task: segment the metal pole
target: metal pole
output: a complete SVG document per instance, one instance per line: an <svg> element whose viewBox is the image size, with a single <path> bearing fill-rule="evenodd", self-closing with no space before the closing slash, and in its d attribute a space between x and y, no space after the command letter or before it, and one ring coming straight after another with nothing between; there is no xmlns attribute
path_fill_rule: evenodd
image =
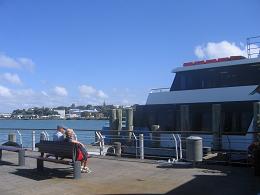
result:
<svg viewBox="0 0 260 195"><path fill-rule="evenodd" d="M135 141L136 157L137 159L138 157L138 141L136 136L134 132L133 134Z"/></svg>
<svg viewBox="0 0 260 195"><path fill-rule="evenodd" d="M174 141L175 145L176 157L176 161L178 161L178 147L177 140L174 134L172 134L173 136Z"/></svg>
<svg viewBox="0 0 260 195"><path fill-rule="evenodd" d="M140 159L143 160L144 158L144 139L143 134L140 134L139 137L139 143L140 155Z"/></svg>
<svg viewBox="0 0 260 195"><path fill-rule="evenodd" d="M35 131L33 129L32 134L32 150L35 151Z"/></svg>
<svg viewBox="0 0 260 195"><path fill-rule="evenodd" d="M22 136L19 130L17 130L18 136L19 134L20 142L21 147L23 147L22 138Z"/></svg>
<svg viewBox="0 0 260 195"><path fill-rule="evenodd" d="M102 155L104 155L104 144L105 146L104 142L104 138L100 132L101 140L101 145Z"/></svg>
<svg viewBox="0 0 260 195"><path fill-rule="evenodd" d="M177 135L179 142L179 148L180 152L179 150L180 158L181 160L182 158L182 147L181 138L179 134L177 134Z"/></svg>

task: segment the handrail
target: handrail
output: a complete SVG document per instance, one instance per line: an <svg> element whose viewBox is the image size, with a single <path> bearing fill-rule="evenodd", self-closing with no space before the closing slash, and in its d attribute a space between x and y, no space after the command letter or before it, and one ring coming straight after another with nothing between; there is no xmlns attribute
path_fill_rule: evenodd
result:
<svg viewBox="0 0 260 195"><path fill-rule="evenodd" d="M23 148L22 136L19 130L17 130L18 135L19 135L20 140L20 144Z"/></svg>
<svg viewBox="0 0 260 195"><path fill-rule="evenodd" d="M177 137L179 141L179 145L180 155L180 160L183 158L182 153L182 143L181 138L179 134L177 134Z"/></svg>
<svg viewBox="0 0 260 195"><path fill-rule="evenodd" d="M177 140L174 134L172 134L174 141L175 145L176 157L176 161L178 161L178 147Z"/></svg>
<svg viewBox="0 0 260 195"><path fill-rule="evenodd" d="M132 135L134 136L136 148L136 158L138 158L138 149L137 151L138 145L138 141L136 136L134 132Z"/></svg>

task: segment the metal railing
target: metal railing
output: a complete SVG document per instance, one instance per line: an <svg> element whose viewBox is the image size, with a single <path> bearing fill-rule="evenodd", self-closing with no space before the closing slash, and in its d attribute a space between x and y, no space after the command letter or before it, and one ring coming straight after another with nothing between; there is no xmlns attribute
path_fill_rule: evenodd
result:
<svg viewBox="0 0 260 195"><path fill-rule="evenodd" d="M145 131L107 130L96 130L74 129L77 139L81 142L87 145L89 152L97 156L120 156L129 158L148 159L172 159L176 161L185 159L186 141L187 136L194 135L200 135L203 139L203 145L213 149L213 141L211 132L194 132L188 131L184 132L178 131L163 131L149 132ZM245 135L224 135L219 140L221 145L226 147L226 149L218 151L213 151L213 154L220 153L225 154L225 156L216 158L212 158L212 161L221 161L230 163L232 161L232 157L242 155L244 158L242 162L249 163L247 158L248 154L247 148L253 140ZM17 135L16 140L22 147L35 150L35 143L39 142L41 133L45 134L46 140L52 140L52 135L55 131L55 129L10 129L8 130L4 129L0 129L0 145L8 141L8 134L13 133ZM232 146L241 144L245 146L246 150L233 150ZM253 135L257 132L252 132L247 134ZM120 151L117 147L121 145ZM121 154L116 154L119 150ZM120 141L120 145L116 144Z"/></svg>
<svg viewBox="0 0 260 195"><path fill-rule="evenodd" d="M260 36L257 36L253 37L247 38L247 50L248 58L250 58L259 57L260 55Z"/></svg>

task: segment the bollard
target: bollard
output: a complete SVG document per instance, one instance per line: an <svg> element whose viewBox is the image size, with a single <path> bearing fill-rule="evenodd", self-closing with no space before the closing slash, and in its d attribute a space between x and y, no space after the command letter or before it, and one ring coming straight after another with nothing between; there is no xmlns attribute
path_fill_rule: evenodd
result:
<svg viewBox="0 0 260 195"><path fill-rule="evenodd" d="M32 150L35 151L35 131L32 131Z"/></svg>
<svg viewBox="0 0 260 195"><path fill-rule="evenodd" d="M19 150L18 157L19 155L18 160L18 162L19 166L24 166L25 164L25 150Z"/></svg>
<svg viewBox="0 0 260 195"><path fill-rule="evenodd" d="M133 126L129 126L129 129L127 131L127 141L130 142L132 141L132 136L134 128Z"/></svg>
<svg viewBox="0 0 260 195"><path fill-rule="evenodd" d="M114 142L115 150L115 155L118 157L122 156L121 155L121 143L119 142Z"/></svg>
<svg viewBox="0 0 260 195"><path fill-rule="evenodd" d="M16 134L14 133L10 133L8 136L8 141L11 142L16 142Z"/></svg>
<svg viewBox="0 0 260 195"><path fill-rule="evenodd" d="M126 129L130 129L131 127L132 125L133 127L133 109L132 108L128 108L127 110L126 108Z"/></svg>
<svg viewBox="0 0 260 195"><path fill-rule="evenodd" d="M117 122L116 109L111 109L110 118L109 117L110 127L112 137L111 142L112 144L113 142L116 138L118 126Z"/></svg>
<svg viewBox="0 0 260 195"><path fill-rule="evenodd" d="M118 134L119 136L122 129L122 109L117 109L117 113L118 125Z"/></svg>
<svg viewBox="0 0 260 195"><path fill-rule="evenodd" d="M74 179L80 179L81 177L81 162L79 161L75 161L73 166L74 170L74 174L73 172L74 176Z"/></svg>
<svg viewBox="0 0 260 195"><path fill-rule="evenodd" d="M139 145L140 155L140 159L143 160L144 158L144 139L143 134L140 134L139 137Z"/></svg>
<svg viewBox="0 0 260 195"><path fill-rule="evenodd" d="M112 109L111 112L109 121L110 125L110 130L114 130L118 128L117 124L117 120L115 119L117 119L116 114L116 109Z"/></svg>

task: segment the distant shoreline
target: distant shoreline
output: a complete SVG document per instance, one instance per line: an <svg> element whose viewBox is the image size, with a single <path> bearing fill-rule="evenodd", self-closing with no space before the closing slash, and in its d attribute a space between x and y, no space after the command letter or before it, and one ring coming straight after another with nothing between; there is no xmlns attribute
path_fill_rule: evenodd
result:
<svg viewBox="0 0 260 195"><path fill-rule="evenodd" d="M107 117L105 118L89 118L83 119L85 118L79 118L65 119L23 119L9 118L0 118L0 120L40 120L44 121L49 120L106 120L110 119Z"/></svg>

